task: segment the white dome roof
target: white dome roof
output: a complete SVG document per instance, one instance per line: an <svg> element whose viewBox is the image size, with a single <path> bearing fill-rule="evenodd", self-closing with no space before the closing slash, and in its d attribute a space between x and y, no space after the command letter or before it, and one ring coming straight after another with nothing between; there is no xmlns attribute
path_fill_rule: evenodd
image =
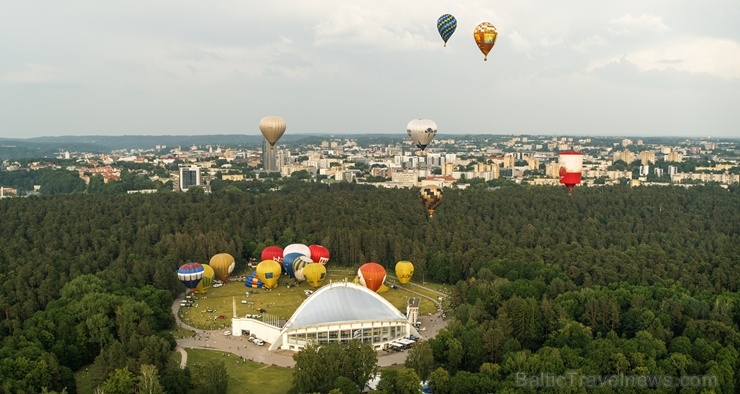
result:
<svg viewBox="0 0 740 394"><path fill-rule="evenodd" d="M362 286L347 282L334 282L319 289L303 302L284 326L283 330L290 330L302 327L323 325L342 322L361 321L397 321L408 322L405 316L389 302L376 293Z"/></svg>

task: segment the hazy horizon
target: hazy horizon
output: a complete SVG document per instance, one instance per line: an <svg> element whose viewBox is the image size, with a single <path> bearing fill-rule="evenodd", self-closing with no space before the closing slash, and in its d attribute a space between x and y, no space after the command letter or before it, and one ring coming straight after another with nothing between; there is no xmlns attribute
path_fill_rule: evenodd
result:
<svg viewBox="0 0 740 394"><path fill-rule="evenodd" d="M720 138L740 136L740 1L718 0L709 5L684 0L626 1L606 3L573 0L563 3L482 1L454 2L328 0L311 4L280 0L264 3L204 3L115 1L103 3L75 0L60 3L31 1L6 3L0 18L0 138L103 135L257 135L259 118L277 114L287 119L287 134L405 134L406 123L415 118L430 118L438 124L439 136L468 134ZM472 39L473 28L486 20L497 27L499 36L486 62ZM457 17L457 28L445 47L436 27L437 18L448 13Z"/></svg>

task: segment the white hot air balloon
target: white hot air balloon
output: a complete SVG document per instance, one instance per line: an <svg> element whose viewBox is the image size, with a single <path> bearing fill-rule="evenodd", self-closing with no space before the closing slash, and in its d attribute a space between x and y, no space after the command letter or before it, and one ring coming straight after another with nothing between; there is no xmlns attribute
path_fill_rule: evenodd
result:
<svg viewBox="0 0 740 394"><path fill-rule="evenodd" d="M434 121L427 119L414 119L409 122L407 126L407 132L416 146L420 148L423 151L437 133L437 126Z"/></svg>
<svg viewBox="0 0 740 394"><path fill-rule="evenodd" d="M259 123L259 127L261 132L270 145L274 146L286 130L286 124L285 120L281 117L277 116L266 116L261 119Z"/></svg>

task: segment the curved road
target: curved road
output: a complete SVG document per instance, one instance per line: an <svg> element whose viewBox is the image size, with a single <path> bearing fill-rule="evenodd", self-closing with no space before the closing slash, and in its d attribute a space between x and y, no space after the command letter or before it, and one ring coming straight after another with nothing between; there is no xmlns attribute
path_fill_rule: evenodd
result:
<svg viewBox="0 0 740 394"><path fill-rule="evenodd" d="M181 353L181 369L187 365L187 349L203 349L224 351L229 352L245 359L269 365L291 368L295 365L293 358L295 352L284 350L268 351L268 346L258 346L248 341L245 336L223 336L223 329L217 330L203 330L187 325L180 320L179 315L180 302L184 299L184 293L173 302L172 312L179 327L194 332L194 336L177 340L177 351ZM438 313L430 316L420 316L419 320L427 330L420 333L423 338L432 338L448 323L440 317L441 306L437 299L406 289L410 292L429 299L437 305ZM378 351L378 366L383 367L405 363L407 351L393 352Z"/></svg>

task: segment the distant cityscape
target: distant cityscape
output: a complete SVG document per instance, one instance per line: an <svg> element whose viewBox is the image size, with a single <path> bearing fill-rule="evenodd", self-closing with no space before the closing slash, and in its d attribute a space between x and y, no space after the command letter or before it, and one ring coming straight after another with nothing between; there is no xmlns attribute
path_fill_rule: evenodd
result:
<svg viewBox="0 0 740 394"><path fill-rule="evenodd" d="M261 147L208 145L176 146L156 145L151 148L116 149L108 153L60 150L53 160L2 160L0 171L32 171L47 168L65 169L76 172L87 184L92 176L100 175L106 182L119 180L123 169L166 184L170 183L172 191L187 191L195 186L210 193L213 180L236 182L294 177L327 183L344 182L365 183L379 187L406 188L435 184L441 187L467 188L476 185L496 186L508 182L533 185L559 185L558 152L572 150L584 153L582 186L628 184L632 186L647 185L673 185L692 186L712 183L727 186L740 182L740 139L654 139L533 136L479 136L458 136L434 139L423 152L408 139L387 137L316 136L273 146L264 141ZM20 191L10 185L0 185L0 198L31 195L39 189ZM143 193L159 191L155 189L138 189L128 193Z"/></svg>

